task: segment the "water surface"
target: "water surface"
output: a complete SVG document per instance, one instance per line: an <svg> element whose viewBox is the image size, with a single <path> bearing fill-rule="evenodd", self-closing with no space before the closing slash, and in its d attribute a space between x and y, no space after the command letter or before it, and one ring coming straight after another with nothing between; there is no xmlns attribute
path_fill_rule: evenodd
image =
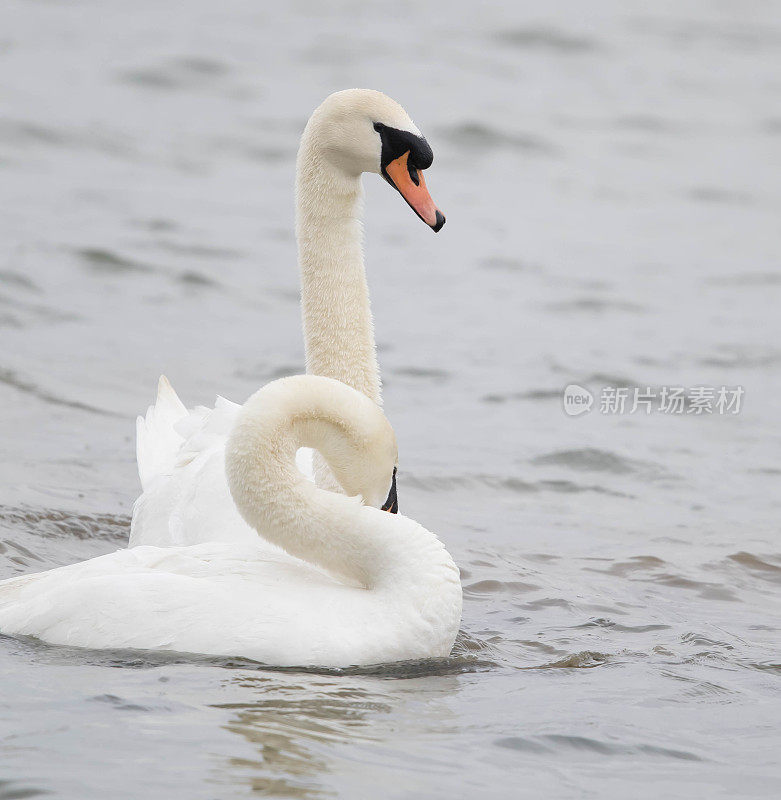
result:
<svg viewBox="0 0 781 800"><path fill-rule="evenodd" d="M247 662L121 652L91 653L0 637L0 797L239 798L778 797L781 792L781 586L779 397L781 392L780 264L781 16L773 3L580 4L352 3L149 2L126 4L7 0L0 13L0 578L69 563L122 547L137 486L132 419L150 403L161 371L189 404L211 402L218 392L240 402L265 381L303 369L293 231L293 171L297 141L309 112L331 91L356 85L382 89L404 103L432 144L436 159L427 181L449 224L435 237L376 176L365 179L367 258L388 413L399 437L401 509L441 535L462 569L465 598L462 632L451 660L364 670L279 672ZM742 385L745 408L736 416L563 414L560 393L569 382L585 386Z"/></svg>

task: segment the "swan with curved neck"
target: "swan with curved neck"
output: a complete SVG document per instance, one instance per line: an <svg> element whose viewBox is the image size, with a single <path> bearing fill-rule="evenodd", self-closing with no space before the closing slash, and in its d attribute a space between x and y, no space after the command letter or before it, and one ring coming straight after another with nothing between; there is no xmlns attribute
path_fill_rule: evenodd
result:
<svg viewBox="0 0 781 800"><path fill-rule="evenodd" d="M302 135L296 167L296 225L301 283L301 301L307 373L338 379L381 404L381 386L367 282L363 259L361 175L366 172L379 174L401 194L416 214L436 232L446 221L428 193L423 174L434 158L429 144L401 106L380 92L353 88L330 95L313 113ZM237 513L229 493L224 470L225 442L240 407L221 398L212 412L201 409L188 412L166 380L161 380L156 403L138 423L137 454L143 492L135 504L129 544L187 544L215 540L252 541L255 533ZM300 465L319 485L337 492L343 489L317 453L312 464Z"/></svg>
<svg viewBox="0 0 781 800"><path fill-rule="evenodd" d="M363 394L331 378L298 375L273 382L256 393L240 410L227 443L225 462L230 491L242 516L255 532L256 542L244 544L215 542L179 547L136 547L46 572L0 582L0 633L35 636L53 644L95 648L137 648L248 657L268 664L346 666L449 655L458 630L462 598L458 570L438 538L410 519L376 509L390 491L397 458L394 433L378 406ZM346 494L323 490L302 476L295 466L296 451L304 445L320 451ZM261 546L260 538L280 549Z"/></svg>

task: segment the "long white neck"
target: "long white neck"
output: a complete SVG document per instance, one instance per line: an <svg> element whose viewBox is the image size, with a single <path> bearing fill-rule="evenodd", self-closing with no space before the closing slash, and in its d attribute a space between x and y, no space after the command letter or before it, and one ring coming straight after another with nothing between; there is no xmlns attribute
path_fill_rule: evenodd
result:
<svg viewBox="0 0 781 800"><path fill-rule="evenodd" d="M226 447L226 474L233 499L243 518L265 538L295 556L367 586L377 583L383 559L383 550L389 543L368 535L360 512L366 511L359 499L320 489L302 476L295 466L295 455L299 447L312 447L322 453L332 467L360 456L348 433L347 417L355 415L355 392L331 380L313 376L296 376L272 382L253 395L242 408ZM358 405L358 417L363 409Z"/></svg>
<svg viewBox="0 0 781 800"><path fill-rule="evenodd" d="M380 380L376 352L372 316L363 258L362 211L363 193L359 173L352 175L329 162L320 153L316 123L310 122L302 138L297 161L296 197L296 227L301 278L301 298L307 369L308 373L337 379L363 393L376 403L381 404Z"/></svg>
<svg viewBox="0 0 781 800"><path fill-rule="evenodd" d="M320 489L302 476L295 467L295 453L300 446L318 448L338 475L357 466L360 475L367 441L374 437L382 411L364 397L335 381L312 376L296 376L272 382L251 397L241 410L226 447L226 472L232 497L241 515L260 535L291 554L370 589L405 587L405 595L421 593L421 603L434 586L445 582L457 584L457 570L439 540L412 520L362 505L360 499Z"/></svg>

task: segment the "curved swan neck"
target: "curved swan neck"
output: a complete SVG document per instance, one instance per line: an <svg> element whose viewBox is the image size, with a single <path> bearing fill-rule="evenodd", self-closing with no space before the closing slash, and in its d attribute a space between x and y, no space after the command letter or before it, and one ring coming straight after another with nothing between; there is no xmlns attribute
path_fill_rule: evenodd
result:
<svg viewBox="0 0 781 800"><path fill-rule="evenodd" d="M381 403L380 379L376 353L373 323L363 258L362 208L363 194L359 173L353 175L335 166L323 156L319 140L317 119L314 115L304 132L298 154L296 184L296 228L301 279L301 300L307 369L307 373L335 378L365 394L377 404Z"/></svg>
<svg viewBox="0 0 781 800"><path fill-rule="evenodd" d="M362 506L360 497L350 497L318 488L299 473L295 465L295 454L299 447L311 447L320 451L337 474L343 474L351 464L362 464L366 442L379 435L392 437L392 433L378 408L364 397L332 380L311 376L296 376L271 383L252 396L242 409L226 447L226 472L231 493L241 515L262 536L291 554L371 589L380 582L388 566L404 555L383 524L376 526L370 521L373 515L386 516L384 512Z"/></svg>

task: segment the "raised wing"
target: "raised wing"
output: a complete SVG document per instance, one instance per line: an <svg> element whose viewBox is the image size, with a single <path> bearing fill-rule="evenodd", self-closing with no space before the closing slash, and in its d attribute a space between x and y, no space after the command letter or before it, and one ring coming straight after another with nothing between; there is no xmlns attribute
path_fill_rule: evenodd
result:
<svg viewBox="0 0 781 800"><path fill-rule="evenodd" d="M213 409L201 406L187 411L166 379L161 376L157 401L138 422L138 460L143 492L134 505L129 545L183 546L215 541L256 543L259 535L244 522L234 505L227 483L224 466L225 445L241 406L219 396ZM298 469L312 480L312 451L301 449L297 455Z"/></svg>

